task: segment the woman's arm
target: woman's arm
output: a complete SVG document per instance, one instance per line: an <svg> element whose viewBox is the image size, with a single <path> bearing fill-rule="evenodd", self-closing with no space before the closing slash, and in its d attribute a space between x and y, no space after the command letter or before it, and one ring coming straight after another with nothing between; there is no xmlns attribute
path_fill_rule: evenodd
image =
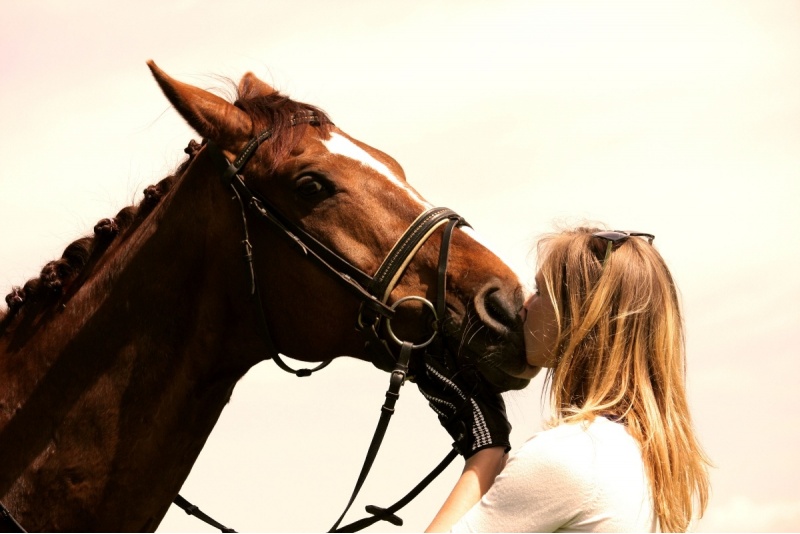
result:
<svg viewBox="0 0 800 534"><path fill-rule="evenodd" d="M466 460L465 466L461 476L445 502L425 532L448 532L457 521L479 501L492 485L497 475L505 467L506 458L505 447L491 447L479 451Z"/></svg>

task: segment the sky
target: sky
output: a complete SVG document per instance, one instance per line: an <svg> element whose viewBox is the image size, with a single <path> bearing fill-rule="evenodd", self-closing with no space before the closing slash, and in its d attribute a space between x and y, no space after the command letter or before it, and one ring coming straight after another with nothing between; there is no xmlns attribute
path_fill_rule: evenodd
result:
<svg viewBox="0 0 800 534"><path fill-rule="evenodd" d="M152 58L173 77L206 88L220 88L250 70L292 97L324 108L342 130L398 159L412 185L431 202L460 212L527 281L533 282L536 237L562 227L591 221L652 233L680 288L687 329L687 386L696 430L712 461L712 500L696 531L800 531L799 397L800 259L800 3L793 1L592 2L490 1L234 0L225 3L202 0L117 2L5 0L0 31L0 294L25 281L99 220L140 199L143 188L169 173L184 156L182 149L194 135L161 95L144 62ZM366 363L340 357L323 372L302 380L281 372L271 361L259 364L240 382L181 493L208 513L240 531L321 531L330 528L349 498L380 411L388 376ZM406 386L374 469L348 519L359 519L366 504L390 505L421 479L447 452L450 440L413 385ZM546 416L540 376L525 390L505 395L515 447L542 428ZM461 472L459 459L402 514L404 526L379 525L371 531L413 532L425 529ZM159 531L213 531L173 506Z"/></svg>

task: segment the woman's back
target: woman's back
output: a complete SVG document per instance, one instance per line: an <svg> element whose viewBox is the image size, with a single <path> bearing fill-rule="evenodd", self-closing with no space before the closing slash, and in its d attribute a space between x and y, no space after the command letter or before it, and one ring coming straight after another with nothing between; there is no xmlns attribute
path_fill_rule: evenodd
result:
<svg viewBox="0 0 800 534"><path fill-rule="evenodd" d="M656 525L648 481L638 444L627 432L624 426L598 416L591 424L563 424L535 435L510 457L508 463L484 498L454 527L454 531L509 532L587 532L656 531Z"/></svg>

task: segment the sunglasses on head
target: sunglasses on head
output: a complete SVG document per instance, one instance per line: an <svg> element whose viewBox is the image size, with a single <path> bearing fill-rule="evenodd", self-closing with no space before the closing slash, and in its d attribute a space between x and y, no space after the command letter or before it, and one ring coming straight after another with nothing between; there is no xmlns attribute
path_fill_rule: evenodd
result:
<svg viewBox="0 0 800 534"><path fill-rule="evenodd" d="M593 233L591 237L595 237L606 240L608 243L605 256L602 262L602 266L607 261L615 247L621 244L631 237L645 237L650 245L656 237L652 234L633 231L616 231L601 231Z"/></svg>

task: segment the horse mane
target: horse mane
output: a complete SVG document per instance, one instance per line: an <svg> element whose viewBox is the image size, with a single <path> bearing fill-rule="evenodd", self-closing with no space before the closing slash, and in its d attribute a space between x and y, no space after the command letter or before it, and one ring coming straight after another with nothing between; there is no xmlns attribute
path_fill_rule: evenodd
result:
<svg viewBox="0 0 800 534"><path fill-rule="evenodd" d="M137 204L123 208L112 219L103 219L95 225L93 234L79 238L67 246L59 259L47 263L37 277L31 278L21 287L15 286L5 298L7 310L0 310L0 335L23 309L34 304L36 308L50 306L68 292L76 290L84 280L87 267L96 263L116 237L132 231L152 212L162 198L168 194L176 180L184 173L202 145L192 139L185 150L189 157L171 174L145 189L143 199ZM309 124L294 125L293 118L298 115L314 115L315 119L311 124L327 137L333 125L325 112L316 107L295 101L276 91L267 95L257 93L256 87L240 88L234 104L248 114L253 121L253 136L268 128L273 129L273 136L264 144L268 153L269 171L273 171L286 158L302 137Z"/></svg>
<svg viewBox="0 0 800 534"><path fill-rule="evenodd" d="M59 259L48 262L42 269L38 276L30 279L21 287L15 286L5 298L8 310L0 311L0 333L2 333L11 321L22 309L35 304L42 306L52 305L70 289L76 288L76 283L86 271L87 266L96 262L108 248L117 236L125 233L143 221L169 191L176 178L184 172L201 145L192 140L185 150L190 157L178 166L174 174L167 176L156 184L148 186L144 191L144 198L136 205L128 206L119 211L114 217L100 220L94 227L93 235L84 236L74 241L67 246Z"/></svg>

